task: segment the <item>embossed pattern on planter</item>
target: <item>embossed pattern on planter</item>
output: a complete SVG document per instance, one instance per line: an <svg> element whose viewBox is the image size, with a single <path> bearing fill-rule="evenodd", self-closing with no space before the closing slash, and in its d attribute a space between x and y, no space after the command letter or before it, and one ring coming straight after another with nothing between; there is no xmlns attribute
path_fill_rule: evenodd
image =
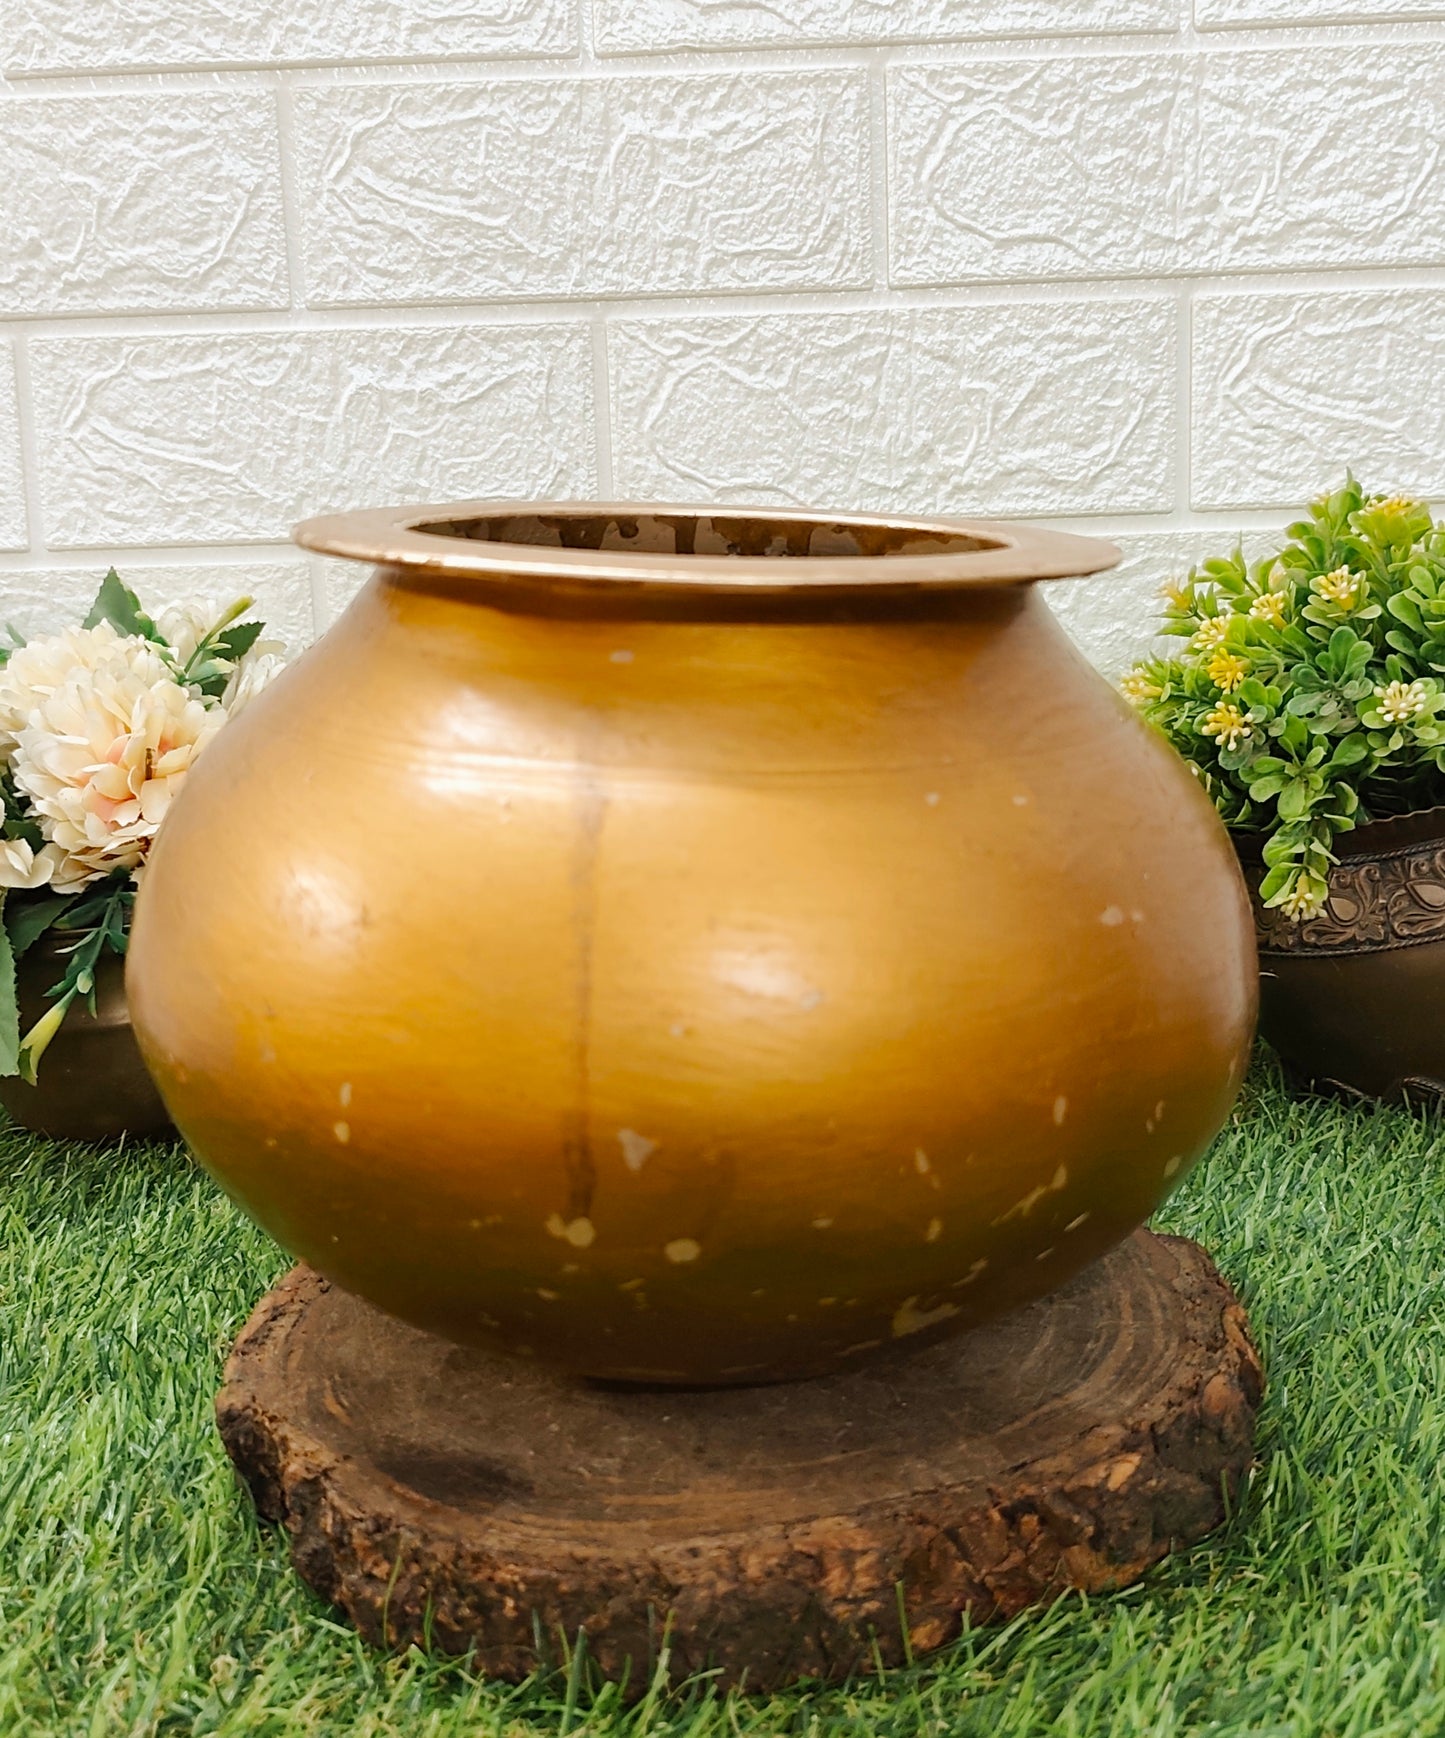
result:
<svg viewBox="0 0 1445 1738"><path fill-rule="evenodd" d="M1445 841L1431 841L1372 858L1344 859L1330 871L1328 901L1322 914L1297 924L1276 908L1266 908L1254 899L1257 938L1261 953L1343 955L1385 951L1445 938ZM1262 865L1250 865L1244 871L1252 892L1256 892L1265 872Z"/></svg>
<svg viewBox="0 0 1445 1738"><path fill-rule="evenodd" d="M1176 336L1172 304L1153 297L1072 304L1066 321L1050 305L983 306L924 312L619 322L612 329L612 406L618 438L617 487L636 497L789 503L830 500L892 510L911 500L931 500L944 510L1012 512L1158 508L1169 500L1174 469L1169 393L1156 383L1171 370Z"/></svg>
<svg viewBox="0 0 1445 1738"><path fill-rule="evenodd" d="M285 306L289 297L281 206L278 140L274 99L266 93L224 94L187 92L158 96L121 95L99 104L91 97L10 101L0 105L6 140L6 173L0 180L0 305L15 313L80 313ZM157 234L166 233L168 246L156 246Z"/></svg>
<svg viewBox="0 0 1445 1738"><path fill-rule="evenodd" d="M700 290L859 284L868 282L866 91L861 73L834 71L806 75L744 74L692 78L367 86L302 92L296 102L308 288L314 303L343 303L514 295L655 294Z"/></svg>

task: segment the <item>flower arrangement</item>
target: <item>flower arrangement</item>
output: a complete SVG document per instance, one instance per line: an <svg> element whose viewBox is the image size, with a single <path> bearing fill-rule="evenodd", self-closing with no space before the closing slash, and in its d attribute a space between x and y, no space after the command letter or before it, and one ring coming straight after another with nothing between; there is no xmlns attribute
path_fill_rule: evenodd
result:
<svg viewBox="0 0 1445 1738"><path fill-rule="evenodd" d="M262 639L264 624L246 619L250 597L221 610L200 601L171 606L152 619L112 568L81 627L0 646L0 915L0 1075L20 1075L33 1082L37 1064L77 996L94 1004L95 969L103 951L124 954L136 888L152 841L200 752L281 668L283 647ZM14 963L47 931L55 935L66 963L62 978L47 992L48 1009L27 1033L19 1032Z"/></svg>
<svg viewBox="0 0 1445 1738"><path fill-rule="evenodd" d="M1259 896L1297 922L1318 914L1327 898L1335 837L1367 821L1445 804L1445 522L1435 523L1427 505L1402 496L1366 496L1352 476L1343 487L1314 501L1278 551L1248 565L1241 552L1197 566L1184 581L1167 584L1162 631L1186 642L1177 655L1140 661L1120 682L1124 695L1185 757L1230 828L1262 835L1266 870Z"/></svg>

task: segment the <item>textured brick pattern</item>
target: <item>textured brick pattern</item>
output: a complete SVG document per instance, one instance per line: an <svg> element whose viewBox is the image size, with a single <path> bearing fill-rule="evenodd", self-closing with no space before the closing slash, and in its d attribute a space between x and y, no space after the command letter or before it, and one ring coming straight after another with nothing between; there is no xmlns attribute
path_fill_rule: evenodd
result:
<svg viewBox="0 0 1445 1738"><path fill-rule="evenodd" d="M298 100L299 174L311 298L322 303L691 292L863 284L870 280L866 89L860 73L377 86L304 92Z"/></svg>
<svg viewBox="0 0 1445 1738"><path fill-rule="evenodd" d="M299 559L160 564L153 560L116 558L116 568L151 610L182 599L210 599L221 606L248 595L256 600L257 612L266 622L268 636L283 640L291 648L303 647L313 636L315 628L306 562ZM46 631L59 620L78 621L84 616L111 561L99 557L91 563L42 568L20 567L0 573L0 592L5 600L4 621L25 635Z"/></svg>
<svg viewBox="0 0 1445 1738"><path fill-rule="evenodd" d="M1362 477L1389 479L1390 486L1445 494L1445 291L1274 295L1234 294L1201 298L1195 309L1193 465L1193 497L1195 506L1221 509L1298 503L1350 462Z"/></svg>
<svg viewBox="0 0 1445 1738"><path fill-rule="evenodd" d="M1445 202L1427 196L1445 126L1444 43L1364 61L1353 47L1008 61L964 67L903 67L891 80L892 275L897 284L1317 267L1445 263Z"/></svg>
<svg viewBox="0 0 1445 1738"><path fill-rule="evenodd" d="M21 549L26 546L27 534L20 428L13 351L9 345L0 339L0 549ZM0 584L0 598L4 595Z"/></svg>
<svg viewBox="0 0 1445 1738"><path fill-rule="evenodd" d="M0 305L12 312L43 314L277 307L288 301L275 102L268 94L185 94L9 100L0 105L6 172L0 183Z"/></svg>
<svg viewBox="0 0 1445 1738"><path fill-rule="evenodd" d="M1171 392L1175 341L1173 303L1160 299L1025 305L853 316L827 315L623 323L613 328L611 393L617 441L616 486L638 496L791 502L843 501L860 507L906 511L922 500L943 511L1007 513L1163 510L1172 500Z"/></svg>
<svg viewBox="0 0 1445 1738"><path fill-rule="evenodd" d="M0 0L0 42L4 42L4 67L9 74L108 71L157 68L514 55L565 54L576 45L571 0L366 0L82 0Z"/></svg>
<svg viewBox="0 0 1445 1738"><path fill-rule="evenodd" d="M1097 31L1158 31L1174 29L1180 18L1179 0L789 0L784 4L774 0L593 0L596 41L603 53L646 53L691 48L753 47L775 45L946 41L992 35L1032 36Z"/></svg>
<svg viewBox="0 0 1445 1738"><path fill-rule="evenodd" d="M34 344L37 425L45 458L40 484L46 537L52 548L271 540L307 513L392 499L425 501L477 495L585 495L596 491L591 404L592 366L585 334L571 326L43 340Z"/></svg>
<svg viewBox="0 0 1445 1738"><path fill-rule="evenodd" d="M1194 0L1195 22L1203 29L1248 25L1285 25L1293 23L1336 22L1368 22L1401 19L1445 19L1445 4L1440 0Z"/></svg>
<svg viewBox="0 0 1445 1738"><path fill-rule="evenodd" d="M328 507L461 496L613 494L1051 518L1122 543L1124 568L1047 594L1088 655L1113 668L1149 645L1159 580L1247 532L1252 541L1349 466L1373 485L1445 491L1445 0L469 0L0 0L0 552L0 617L28 629L72 615L110 559L147 588L256 591L293 640L327 625L365 576L355 565L300 556L286 540L296 518Z"/></svg>

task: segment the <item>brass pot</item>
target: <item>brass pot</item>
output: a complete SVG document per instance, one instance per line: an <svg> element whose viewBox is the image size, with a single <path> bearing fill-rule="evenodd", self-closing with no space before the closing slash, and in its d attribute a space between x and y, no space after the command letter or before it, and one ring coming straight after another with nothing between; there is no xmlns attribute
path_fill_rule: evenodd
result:
<svg viewBox="0 0 1445 1738"><path fill-rule="evenodd" d="M159 838L138 904L131 957L131 1006L147 1057L181 1130L227 1189L282 1242L345 1287L425 1328L618 1380L709 1383L778 1379L825 1369L899 1339L965 1327L1053 1288L1133 1229L1185 1173L1227 1115L1247 1059L1258 981L1247 900L1226 832L1182 763L1080 657L1028 580L1100 570L1118 558L1111 546L1057 533L979 523L638 507L462 504L311 520L298 541L379 566L342 620L208 749Z"/></svg>
<svg viewBox="0 0 1445 1738"><path fill-rule="evenodd" d="M97 962L94 1014L79 1000L72 1003L60 1028L43 1055L34 1086L17 1077L0 1078L0 1102L16 1124L51 1137L103 1142L125 1135L155 1139L175 1136L168 1114L142 1060L127 1010L122 957L106 951ZM16 981L22 1033L42 1017L49 1005L46 993L65 975L64 933L49 931L36 940L17 963Z"/></svg>
<svg viewBox="0 0 1445 1738"><path fill-rule="evenodd" d="M1279 912L1254 903L1261 970L1260 1030L1290 1071L1309 1084L1350 1097L1437 1103L1445 1099L1445 811L1444 807L1371 823L1337 838L1327 907L1317 918L1296 924ZM1240 834L1235 840L1252 894L1265 874L1258 838Z"/></svg>

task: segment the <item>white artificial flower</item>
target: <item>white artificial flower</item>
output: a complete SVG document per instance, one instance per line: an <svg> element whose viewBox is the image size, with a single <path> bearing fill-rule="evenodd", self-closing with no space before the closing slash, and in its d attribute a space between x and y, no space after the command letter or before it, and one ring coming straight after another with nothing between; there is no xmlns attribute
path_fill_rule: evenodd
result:
<svg viewBox="0 0 1445 1738"><path fill-rule="evenodd" d="M195 759L226 721L225 711L208 707L174 679L158 651L143 639L116 637L110 656L93 667L76 664L52 692L38 695L20 732L12 763L16 788L29 802L45 837L65 855L51 878L58 889L103 876L118 868L136 870Z"/></svg>
<svg viewBox="0 0 1445 1738"><path fill-rule="evenodd" d="M229 716L235 716L285 668L286 659L278 642L259 641L238 663L221 697L221 704Z"/></svg>
<svg viewBox="0 0 1445 1738"><path fill-rule="evenodd" d="M162 636L175 654L180 665L184 666L194 654L201 641L211 634L226 612L224 607L207 598L185 600L167 605L158 611L154 619Z"/></svg>
<svg viewBox="0 0 1445 1738"><path fill-rule="evenodd" d="M64 854L57 845L47 844L37 853L25 839L0 839L0 889L30 891L50 883L56 870L63 862Z"/></svg>
<svg viewBox="0 0 1445 1738"><path fill-rule="evenodd" d="M71 628L56 634L37 637L13 652L0 671L0 759L14 750L20 733L37 706L54 693L74 670L92 670L114 655L123 638L108 621L91 628Z"/></svg>

